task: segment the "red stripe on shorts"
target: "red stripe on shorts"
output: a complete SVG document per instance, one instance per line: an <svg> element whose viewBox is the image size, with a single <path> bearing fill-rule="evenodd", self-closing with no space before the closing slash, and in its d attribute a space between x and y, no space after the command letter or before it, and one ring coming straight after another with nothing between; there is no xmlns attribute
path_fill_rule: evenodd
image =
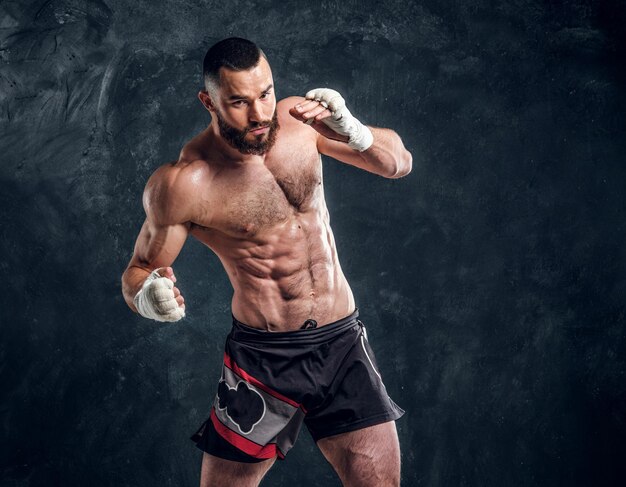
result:
<svg viewBox="0 0 626 487"><path fill-rule="evenodd" d="M210 418L216 431L228 442L247 454L256 458L268 459L277 456L277 451L276 444L272 443L262 446L240 435L226 427L215 414L215 410L213 407L211 410Z"/></svg>

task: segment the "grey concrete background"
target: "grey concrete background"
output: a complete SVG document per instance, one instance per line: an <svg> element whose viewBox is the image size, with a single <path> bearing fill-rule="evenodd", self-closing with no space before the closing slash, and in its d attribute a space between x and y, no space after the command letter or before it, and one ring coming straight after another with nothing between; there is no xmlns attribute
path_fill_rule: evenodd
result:
<svg viewBox="0 0 626 487"><path fill-rule="evenodd" d="M171 1L3 0L0 4L0 263L4 284L0 299L0 378L1 394L0 486L197 486L201 454L187 438L206 417L218 379L223 341L229 327L231 287L215 255L190 238L174 267L188 303L188 318L180 324L160 324L135 317L123 303L119 282L142 222L141 192L148 177L157 166L177 158L181 145L210 121L197 99L203 54L213 42L234 34L257 41L270 58L279 98L327 85L343 93L350 108L364 123L396 129L414 156L414 172L401 180L387 180L324 158L326 194L342 266L352 286L390 394L408 413L397 423L403 452L403 486L623 486L626 424L624 301L625 290L625 10L624 2L559 1L266 1ZM304 430L294 450L270 472L264 485L340 485L337 478Z"/></svg>

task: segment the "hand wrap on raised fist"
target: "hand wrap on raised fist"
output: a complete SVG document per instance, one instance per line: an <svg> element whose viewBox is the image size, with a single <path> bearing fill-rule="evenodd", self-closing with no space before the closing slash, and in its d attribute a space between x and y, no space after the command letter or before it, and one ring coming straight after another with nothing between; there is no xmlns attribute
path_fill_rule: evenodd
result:
<svg viewBox="0 0 626 487"><path fill-rule="evenodd" d="M363 124L351 114L347 107L344 98L337 91L327 88L320 88L309 91L305 96L305 98L317 101L331 111L331 116L320 120L338 134L349 137L348 145L353 149L361 152L369 148L373 142L373 136L369 128Z"/></svg>

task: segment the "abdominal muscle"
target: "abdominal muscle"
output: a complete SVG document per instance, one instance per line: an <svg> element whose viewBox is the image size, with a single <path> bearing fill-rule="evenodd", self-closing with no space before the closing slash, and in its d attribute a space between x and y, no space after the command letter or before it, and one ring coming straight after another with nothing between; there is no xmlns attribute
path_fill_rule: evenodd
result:
<svg viewBox="0 0 626 487"><path fill-rule="evenodd" d="M340 319L352 313L355 308L353 295L340 266L327 212L321 213L317 207L304 212L295 212L283 222L258 230L252 235L238 235L202 227L194 227L192 234L212 249L221 260L233 286L232 312L235 318L249 326L270 331L290 331L299 329L307 319L314 319L319 327Z"/></svg>
<svg viewBox="0 0 626 487"><path fill-rule="evenodd" d="M322 159L317 147L317 132L297 121L289 114L287 105L278 103L277 108L281 128L273 148L262 157L236 161L218 157L219 151L213 149L213 140L201 139L188 150L184 160L198 161L197 168L199 184L190 194L196 198L191 234L214 251L221 261L233 286L232 313L236 319L250 326L270 331L288 331L300 329L306 320L315 320L320 327L350 315L355 309L354 298L340 266L323 193Z"/></svg>

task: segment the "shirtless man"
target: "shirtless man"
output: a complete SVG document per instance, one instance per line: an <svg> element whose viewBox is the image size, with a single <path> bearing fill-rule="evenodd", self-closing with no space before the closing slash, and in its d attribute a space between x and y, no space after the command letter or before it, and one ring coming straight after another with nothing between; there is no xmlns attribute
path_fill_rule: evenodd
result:
<svg viewBox="0 0 626 487"><path fill-rule="evenodd" d="M411 172L412 158L395 131L364 126L346 109L344 99L334 90L316 88L303 97L293 96L276 102L271 69L264 54L253 42L231 37L215 44L204 58L205 89L197 96L211 114L211 125L184 146L177 161L160 166L148 180L143 197L146 218L137 239L132 258L122 278L123 295L130 309L158 321L176 321L184 317L185 304L171 267L189 234L211 248L222 262L234 289L232 300L233 328L226 340L224 364L209 418L192 438L203 451L201 486L256 486L277 458L282 459L295 441L303 422L345 486L398 486L400 481L400 454L395 422L404 412L387 395L352 294L339 263L324 196L320 153L386 178L399 178Z"/></svg>

